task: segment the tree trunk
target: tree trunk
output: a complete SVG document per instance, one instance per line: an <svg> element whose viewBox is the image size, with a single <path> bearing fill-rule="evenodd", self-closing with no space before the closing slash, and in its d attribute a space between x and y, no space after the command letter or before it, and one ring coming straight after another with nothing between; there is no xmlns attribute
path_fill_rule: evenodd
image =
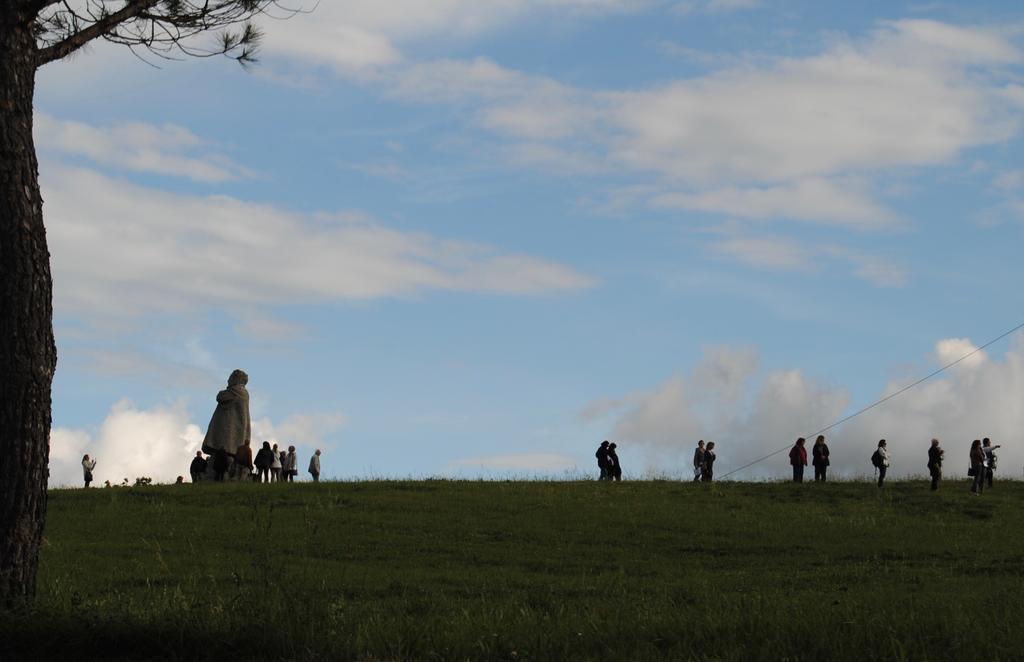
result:
<svg viewBox="0 0 1024 662"><path fill-rule="evenodd" d="M0 14L0 607L20 605L34 598L39 551L45 519L51 406L51 385L57 360L52 325L52 287L32 127L36 45L30 23L16 3L5 9Z"/></svg>

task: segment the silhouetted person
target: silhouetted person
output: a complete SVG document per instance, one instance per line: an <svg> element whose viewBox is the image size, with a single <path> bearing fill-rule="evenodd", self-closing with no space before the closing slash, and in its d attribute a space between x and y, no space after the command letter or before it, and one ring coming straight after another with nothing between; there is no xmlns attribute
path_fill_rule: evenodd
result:
<svg viewBox="0 0 1024 662"><path fill-rule="evenodd" d="M262 482L266 483L271 481L270 471L273 461L273 453L269 441L264 441L254 460L254 464L258 472L256 482Z"/></svg>
<svg viewBox="0 0 1024 662"><path fill-rule="evenodd" d="M790 451L789 458L793 471L793 482L802 484L803 480L804 468L807 464L807 452L805 446L806 441L803 437L799 437Z"/></svg>
<svg viewBox="0 0 1024 662"><path fill-rule="evenodd" d="M311 475L314 482L319 482L321 467L320 461L321 451L317 449L311 459L308 468L308 470Z"/></svg>
<svg viewBox="0 0 1024 662"><path fill-rule="evenodd" d="M298 468L297 456L295 446L289 446L287 454L283 463L285 478L286 481L293 482L298 472L297 466Z"/></svg>
<svg viewBox="0 0 1024 662"><path fill-rule="evenodd" d="M82 462L84 483L84 488L89 488L93 478L92 473L96 465L96 460L90 458L88 454L83 456Z"/></svg>
<svg viewBox="0 0 1024 662"><path fill-rule="evenodd" d="M599 469L599 480L606 480L610 478L609 469L609 465L608 450L610 442L605 439L600 445L595 453Z"/></svg>
<svg viewBox="0 0 1024 662"><path fill-rule="evenodd" d="M702 471L701 478L702 482L713 482L713 466L716 459L716 454L714 450L715 446L715 442L707 442L704 453L704 462L702 466Z"/></svg>
<svg viewBox="0 0 1024 662"><path fill-rule="evenodd" d="M197 483L202 480L202 476L207 472L207 460L204 459L201 451L197 451L195 457L192 461L189 469L192 482Z"/></svg>
<svg viewBox="0 0 1024 662"><path fill-rule="evenodd" d="M621 481L621 468L616 450L617 445L615 443L611 443L608 447L607 457L608 459L608 469L609 479L615 481Z"/></svg>
<svg viewBox="0 0 1024 662"><path fill-rule="evenodd" d="M890 461L887 449L887 443L885 439L881 439L878 443L876 450L872 455L872 463L878 471L878 479L877 484L879 488L883 486L888 467L890 466Z"/></svg>
<svg viewBox="0 0 1024 662"><path fill-rule="evenodd" d="M176 477L175 485L180 485L184 484L183 481L183 476L180 475Z"/></svg>
<svg viewBox="0 0 1024 662"><path fill-rule="evenodd" d="M823 435L819 435L816 440L812 450L812 462L815 472L815 482L826 482L827 476L827 469L830 464L829 458L830 452L827 444Z"/></svg>
<svg viewBox="0 0 1024 662"><path fill-rule="evenodd" d="M699 440L694 453L693 463L694 473L694 482L700 482L703 471L705 448L705 440Z"/></svg>
<svg viewBox="0 0 1024 662"><path fill-rule="evenodd" d="M214 453L213 458L214 480L219 482L224 480L224 477L228 467L228 460L227 453L221 449L217 449Z"/></svg>
<svg viewBox="0 0 1024 662"><path fill-rule="evenodd" d="M994 451L1002 446L1000 445L991 445L990 439L986 437L982 441L982 449L986 457L986 479L988 487L992 489L993 483L993 476L996 465L997 457Z"/></svg>
<svg viewBox="0 0 1024 662"><path fill-rule="evenodd" d="M245 480L250 478L253 474L253 456L250 441L246 440L237 450L235 456L235 462L233 466L235 473L235 477L239 480Z"/></svg>
<svg viewBox="0 0 1024 662"><path fill-rule="evenodd" d="M931 444L928 450L928 461L927 465L931 478L931 491L937 490L942 474L942 463L944 454L944 450L940 448L940 443L938 439L932 439Z"/></svg>
<svg viewBox="0 0 1024 662"><path fill-rule="evenodd" d="M985 459L985 454L981 441L977 439L972 442L969 454L970 468L971 468L970 475L974 477L970 491L974 495L978 495L983 492L986 474Z"/></svg>

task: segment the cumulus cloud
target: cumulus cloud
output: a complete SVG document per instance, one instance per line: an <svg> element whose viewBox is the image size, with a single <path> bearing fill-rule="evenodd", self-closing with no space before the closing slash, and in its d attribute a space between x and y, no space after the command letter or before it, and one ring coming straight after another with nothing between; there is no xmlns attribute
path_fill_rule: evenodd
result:
<svg viewBox="0 0 1024 662"><path fill-rule="evenodd" d="M839 420L852 404L846 388L817 383L796 369L761 374L751 350L711 349L690 375L675 375L654 388L602 401L586 410L587 417L603 416L622 447L620 455L628 456L630 443L643 449L650 469L680 473L686 472L696 439L716 440L721 474L792 444L797 436L807 436ZM933 380L924 383L830 431L827 435L832 452L832 472L846 476L863 476L872 472L868 459L879 438L887 439L893 459L893 476L925 475L926 450L932 436L940 438L947 450L946 473L962 476L967 465L967 450L972 439L987 436L1007 446L1000 450L1000 470L1004 475L1018 477L1024 462L1024 449L1017 442L1024 419L1024 334L1018 333L1002 360L993 360L981 351ZM736 474L734 478L784 478L788 473L788 460L785 452ZM969 339L944 339L936 343L933 361L942 366L977 349ZM888 382L879 398L895 393L914 381L912 377Z"/></svg>
<svg viewBox="0 0 1024 662"><path fill-rule="evenodd" d="M50 486L55 487L80 485L82 481L81 460L85 454L98 461L93 475L96 486L108 480L113 484L120 484L126 477L131 484L138 477L151 477L155 482L171 483L181 474L188 480L188 468L205 435L205 427L193 422L183 402L141 410L129 400L123 399L115 404L96 431L55 426L51 432L50 449ZM254 449L264 440L284 446L297 445L302 456L308 456L315 447L327 447L325 439L344 424L344 416L338 413L297 413L276 424L266 417L253 420L252 435Z"/></svg>
<svg viewBox="0 0 1024 662"><path fill-rule="evenodd" d="M202 443L203 433L199 426L191 422L185 406L180 404L141 410L127 400L122 400L114 405L106 419L94 434L84 430L55 427L51 433L50 462L50 486L81 485L82 477L81 459L86 453L98 462L93 473L95 484L102 485L107 479L113 484L120 484L125 477L132 484L137 477L149 477L158 482L173 482L177 475L188 475L189 462Z"/></svg>
<svg viewBox="0 0 1024 662"><path fill-rule="evenodd" d="M168 124L158 126L139 122L130 122L100 127L76 121L60 120L44 113L37 113L34 118L34 131L36 143L41 151L63 155L84 157L98 164L123 170L184 177L201 182L217 183L251 176L250 172L214 150L196 135L184 127Z"/></svg>
<svg viewBox="0 0 1024 662"><path fill-rule="evenodd" d="M143 187L83 169L48 166L42 178L55 276L55 297L59 307L87 313L132 314L151 309L183 309L198 305L247 305L281 303L313 303L413 295L426 290L440 290L532 294L583 288L593 284L592 279L564 265L527 255L501 253L488 246L390 229L359 212L310 216L224 196L192 196Z"/></svg>
<svg viewBox="0 0 1024 662"><path fill-rule="evenodd" d="M570 174L614 169L652 178L648 200L655 207L699 211L752 219L785 219L864 229L884 228L900 221L876 196L871 177L884 170L949 164L969 148L1008 140L1019 132L1023 97L1008 70L1022 62L1021 52L1005 33L994 29L953 26L923 19L883 23L863 38L834 39L820 54L745 62L703 75L637 90L585 89L509 68L487 58L430 60L393 66L377 79L385 94L398 99L465 106L479 127L514 145L503 149L514 163L550 168L552 162L602 164L568 168Z"/></svg>

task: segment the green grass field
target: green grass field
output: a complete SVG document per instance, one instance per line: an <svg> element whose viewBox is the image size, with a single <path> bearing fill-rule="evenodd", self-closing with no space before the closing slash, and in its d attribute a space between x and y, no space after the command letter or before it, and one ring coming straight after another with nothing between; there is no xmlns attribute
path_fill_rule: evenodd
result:
<svg viewBox="0 0 1024 662"><path fill-rule="evenodd" d="M1024 484L1004 482L980 498L968 496L966 482L948 482L935 494L922 482L895 483L881 491L868 483L696 485L676 482L378 482L278 485L239 484L52 491L35 612L1 619L0 656L6 659L154 659L644 659L649 658L750 660L1019 659L1024 653L1020 606L1024 590Z"/></svg>

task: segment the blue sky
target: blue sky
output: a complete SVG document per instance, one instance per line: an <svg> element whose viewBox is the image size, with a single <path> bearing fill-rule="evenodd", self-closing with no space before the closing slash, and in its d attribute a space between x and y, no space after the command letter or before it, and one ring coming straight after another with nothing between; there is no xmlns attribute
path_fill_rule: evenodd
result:
<svg viewBox="0 0 1024 662"><path fill-rule="evenodd" d="M130 474L174 478L206 428L217 391L236 366L249 372L257 437L324 450L324 472L331 476L558 476L590 471L600 439L617 439L627 477L683 473L696 438L717 440L723 471L820 428L1023 321L1019 290L1024 168L1019 155L1024 114L1024 10L1013 3L545 0L377 2L332 0L287 21L266 21L261 62L249 71L220 60L145 63L105 43L38 73L36 135L54 271L59 365L54 394L53 479L72 483L82 452L99 456L98 480ZM866 474L872 442L889 437L898 473L922 473L927 440L938 435L954 450L982 434L1009 442L1024 422L1024 347L1012 337L925 388L833 432L840 472ZM782 459L745 472L754 479L785 474ZM1019 468L1024 454L1008 447L1005 458Z"/></svg>

